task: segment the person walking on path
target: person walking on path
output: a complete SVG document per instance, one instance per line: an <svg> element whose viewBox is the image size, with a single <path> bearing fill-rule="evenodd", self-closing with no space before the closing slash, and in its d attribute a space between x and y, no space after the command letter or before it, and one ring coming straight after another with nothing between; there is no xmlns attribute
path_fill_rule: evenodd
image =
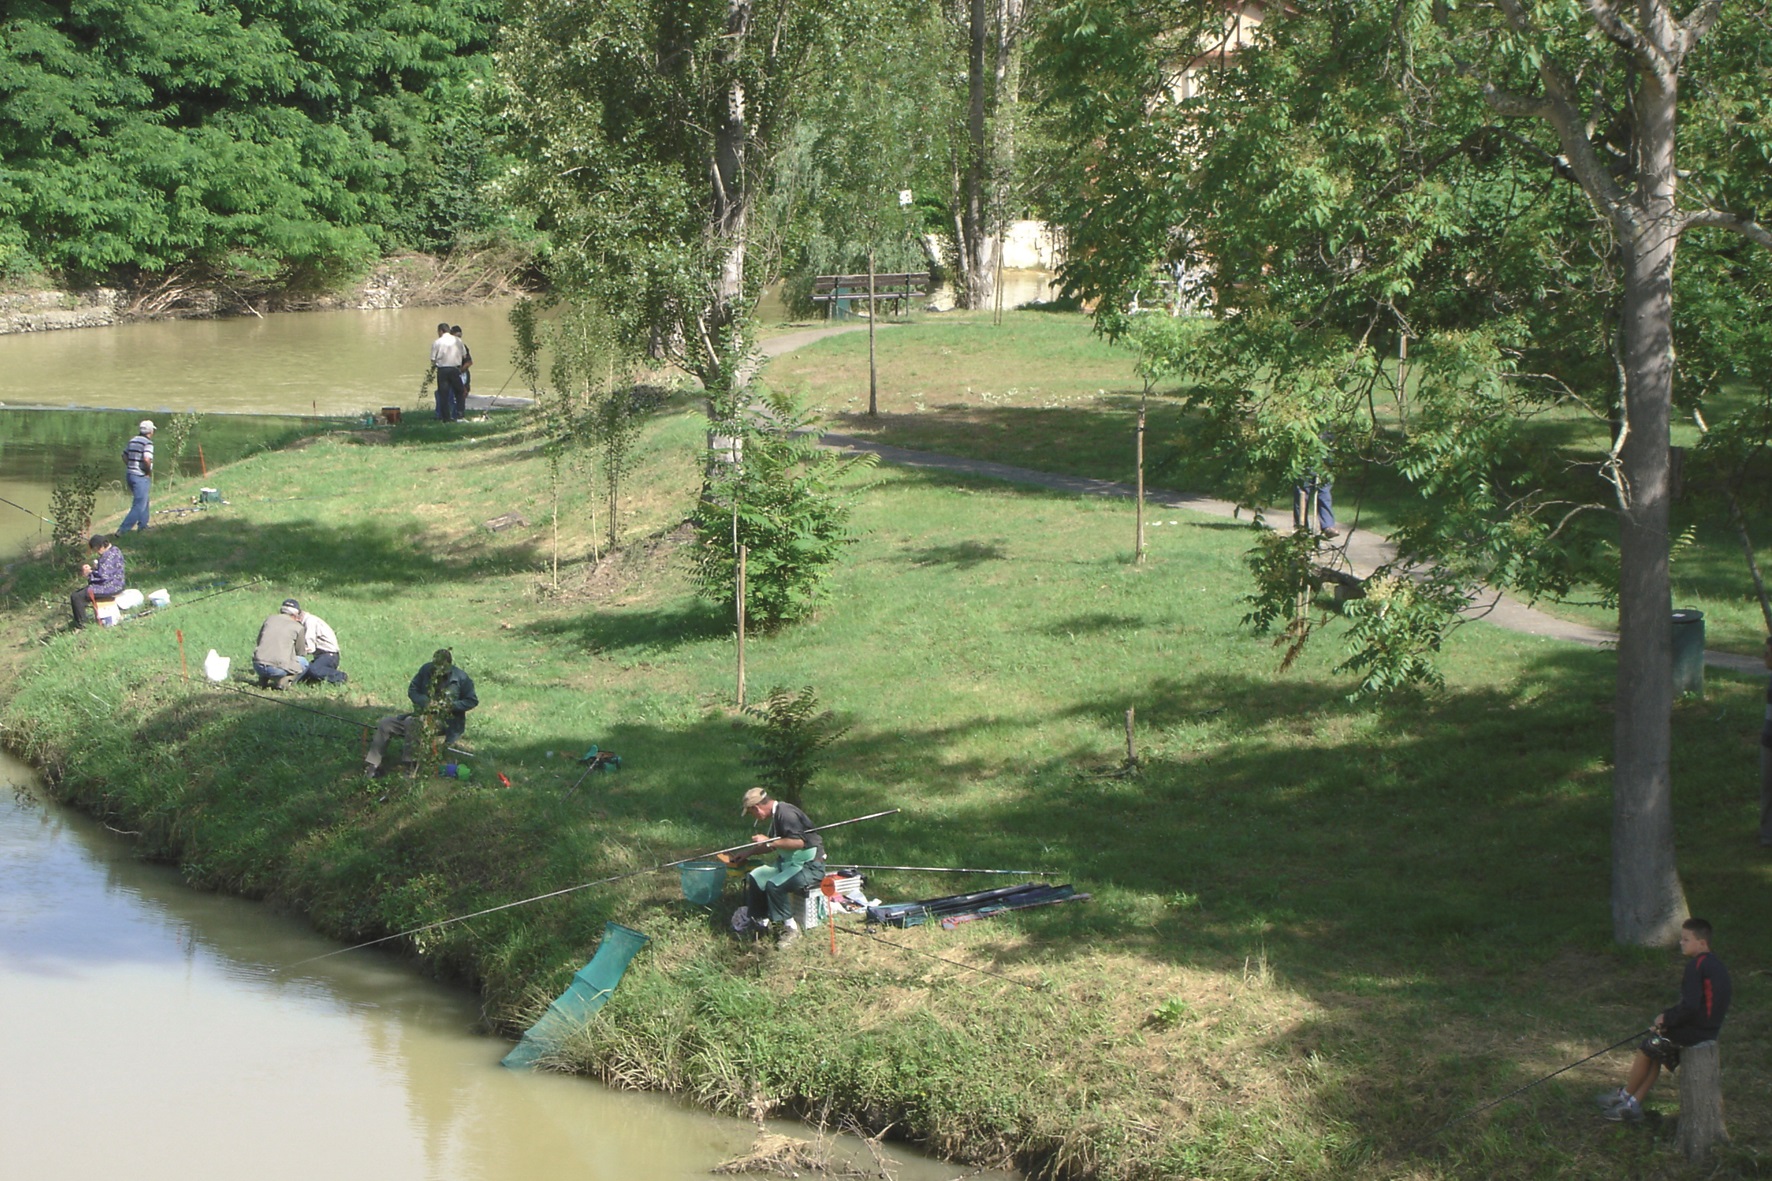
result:
<svg viewBox="0 0 1772 1181"><path fill-rule="evenodd" d="M467 399L471 392L471 369L473 362L471 350L462 338L462 329L460 325L451 325L449 332L461 342L462 358L459 373L459 395L456 402L454 416L457 420L464 418L467 406Z"/></svg>
<svg viewBox="0 0 1772 1181"><path fill-rule="evenodd" d="M120 593L125 588L125 565L123 553L106 536L94 534L87 543L94 559L80 567L85 583L70 595L73 629L82 629L85 625L86 607L91 604L96 614L96 599L100 597L110 598Z"/></svg>
<svg viewBox="0 0 1772 1181"><path fill-rule="evenodd" d="M402 763L410 767L417 763L416 742L419 738L424 716L429 712L436 718L445 746L457 740L465 731L466 713L479 704L472 680L465 671L455 664L451 649L441 648L434 653L433 659L422 666L411 680L407 692L415 712L381 718L365 759L365 772L371 779L380 777L387 746L395 736L403 739Z"/></svg>
<svg viewBox="0 0 1772 1181"><path fill-rule="evenodd" d="M259 688L287 689L304 673L309 663L304 629L300 621L301 609L298 601L292 598L283 601L277 613L270 616L262 623L252 658L253 667L259 678Z"/></svg>
<svg viewBox="0 0 1772 1181"><path fill-rule="evenodd" d="M436 371L435 417L440 421L454 421L460 418L465 396L462 391L461 378L465 347L460 338L452 334L447 323L437 325L438 336L431 346L431 361Z"/></svg>
<svg viewBox="0 0 1772 1181"><path fill-rule="evenodd" d="M810 819L802 809L787 802L771 799L762 787L753 787L742 796L741 812L754 818L759 825L767 824L767 832L752 835L752 849L734 855L732 860L741 861L770 852L779 852L775 865L753 868L747 878L747 909L753 920L766 911L778 948L785 948L801 936L801 929L792 914L791 896L817 888L823 879L825 854L821 834L813 831Z"/></svg>
<svg viewBox="0 0 1772 1181"><path fill-rule="evenodd" d="M149 529L151 479L154 457L152 438L157 428L152 420L143 420L139 423L138 434L131 439L123 451L126 485L132 495L132 506L119 527L119 533L126 533L134 526L139 532Z"/></svg>
<svg viewBox="0 0 1772 1181"><path fill-rule="evenodd" d="M1760 743L1760 811L1759 844L1762 849L1772 850L1772 677L1768 678L1766 696L1766 705ZM1772 636L1768 636L1765 643L1763 661L1768 670L1772 670Z"/></svg>
<svg viewBox="0 0 1772 1181"><path fill-rule="evenodd" d="M1655 1017L1652 1036L1644 1040L1634 1057L1624 1087L1601 1097L1604 1118L1616 1122L1635 1122L1644 1118L1641 1104L1664 1068L1678 1070L1682 1049L1717 1039L1729 1007L1733 990L1727 969L1711 950L1713 927L1706 919L1694 917L1683 923L1678 943L1682 953L1689 957L1684 970L1679 1003Z"/></svg>
<svg viewBox="0 0 1772 1181"><path fill-rule="evenodd" d="M303 609L299 609L295 617L303 627L305 646L310 654L308 664L297 682L309 684L325 681L334 684L346 684L349 678L340 668L341 651L336 633L323 619Z"/></svg>

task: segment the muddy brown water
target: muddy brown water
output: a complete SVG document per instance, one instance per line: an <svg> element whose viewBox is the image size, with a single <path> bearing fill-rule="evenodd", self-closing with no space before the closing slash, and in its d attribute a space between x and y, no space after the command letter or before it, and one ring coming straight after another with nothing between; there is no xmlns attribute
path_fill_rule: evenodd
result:
<svg viewBox="0 0 1772 1181"><path fill-rule="evenodd" d="M0 1175L33 1181L200 1179L434 1181L662 1181L707 1177L714 1165L747 1152L757 1135L755 1126L699 1112L660 1096L616 1092L586 1080L500 1067L508 1042L476 1032L479 1008L466 991L423 980L395 957L359 951L284 970L336 946L259 904L189 889L173 869L137 861L127 837L44 799L29 768L0 753L0 1059ZM891 1166L901 1181L941 1181L967 1171L898 1151ZM810 1136L796 1124L771 1124L771 1131ZM867 1157L852 1140L837 1151Z"/></svg>

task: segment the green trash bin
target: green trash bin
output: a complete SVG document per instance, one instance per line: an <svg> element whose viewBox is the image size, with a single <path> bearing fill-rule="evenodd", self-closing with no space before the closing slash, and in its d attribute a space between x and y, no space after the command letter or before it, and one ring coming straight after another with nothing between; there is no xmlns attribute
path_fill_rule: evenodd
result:
<svg viewBox="0 0 1772 1181"><path fill-rule="evenodd" d="M1672 667L1673 691L1676 697L1687 694L1704 695L1704 682L1705 625L1703 612L1697 610L1683 609L1672 612Z"/></svg>

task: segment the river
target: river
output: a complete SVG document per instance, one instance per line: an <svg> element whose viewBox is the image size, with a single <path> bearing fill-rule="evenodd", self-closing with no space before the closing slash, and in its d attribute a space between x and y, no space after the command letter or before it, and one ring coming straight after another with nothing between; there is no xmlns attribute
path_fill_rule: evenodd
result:
<svg viewBox="0 0 1772 1181"><path fill-rule="evenodd" d="M28 768L0 753L0 1009L7 1014L0 1043L0 1174L25 1181L208 1179L391 1181L663 1181L706 1177L713 1165L749 1150L756 1128L689 1109L664 1097L613 1091L585 1080L499 1067L508 1042L475 1033L479 1010L467 992L421 979L395 956L358 951L283 972L283 966L335 949L304 926L255 903L189 889L173 869L135 860L129 839L42 797ZM903 1181L938 1181L962 1170L898 1152L892 1168ZM807 1137L808 1130L786 1123L771 1129ZM867 1158L852 1140L837 1150Z"/></svg>

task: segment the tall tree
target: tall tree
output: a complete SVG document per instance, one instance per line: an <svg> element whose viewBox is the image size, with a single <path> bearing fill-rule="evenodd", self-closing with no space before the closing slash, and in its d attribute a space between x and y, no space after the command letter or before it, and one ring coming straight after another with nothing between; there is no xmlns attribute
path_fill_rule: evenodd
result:
<svg viewBox="0 0 1772 1181"><path fill-rule="evenodd" d="M1723 229L1757 250L1772 238L1746 211L1764 206L1769 193L1763 14L1703 0L1681 16L1667 0L1588 0L1582 5L1506 0L1468 8L1421 0L1382 6L1345 0L1269 19L1252 49L1193 71L1175 102L1176 41L1140 43L1095 0L1076 0L1047 31L1050 50L1094 63L1091 93L1074 94L1078 142L1096 150L1099 184L1117 195L1137 259L1117 258L1106 226L1088 227L1091 249L1068 275L1084 293L1113 294L1113 281L1148 263L1158 237L1180 241L1211 280L1202 292L1220 326L1175 363L1205 379L1196 400L1257 482L1274 491L1329 453L1345 462L1387 464L1415 484L1423 499L1396 536L1402 555L1378 602L1356 613L1354 666L1384 684L1389 670L1422 675L1447 614L1483 584L1554 594L1594 576L1616 587L1620 629L1615 731L1612 905L1615 938L1628 943L1667 943L1685 914L1671 824L1670 449L1677 326L1690 332L1696 354L1717 356L1706 327L1676 317L1676 290L1696 286L1729 318L1756 315L1721 280L1735 253L1706 243L1690 262L1700 273L1676 283L1675 250L1693 231ZM1551 447L1533 419L1585 407L1607 437L1597 448ZM1128 106L1100 96L1113 76L1137 81L1168 144L1112 124ZM1199 7L1155 3L1135 11L1145 22L1200 29ZM1299 573L1269 548L1264 571ZM1737 332L1736 346L1765 347Z"/></svg>
<svg viewBox="0 0 1772 1181"><path fill-rule="evenodd" d="M838 9L804 0L618 0L589 7L566 0L516 0L501 62L510 93L509 109L520 166L513 191L537 209L554 242L547 266L558 290L595 299L613 314L626 344L677 364L703 381L716 423L735 422L754 366L749 313L774 261L753 248L772 239L753 223L775 165L822 65L838 42Z"/></svg>
<svg viewBox="0 0 1772 1181"><path fill-rule="evenodd" d="M956 302L962 307L981 308L990 304L1002 235L1016 202L1016 149L1021 116L1022 46L1030 23L1029 0L952 0L954 21L962 31L967 60L964 153L956 160L954 213Z"/></svg>

